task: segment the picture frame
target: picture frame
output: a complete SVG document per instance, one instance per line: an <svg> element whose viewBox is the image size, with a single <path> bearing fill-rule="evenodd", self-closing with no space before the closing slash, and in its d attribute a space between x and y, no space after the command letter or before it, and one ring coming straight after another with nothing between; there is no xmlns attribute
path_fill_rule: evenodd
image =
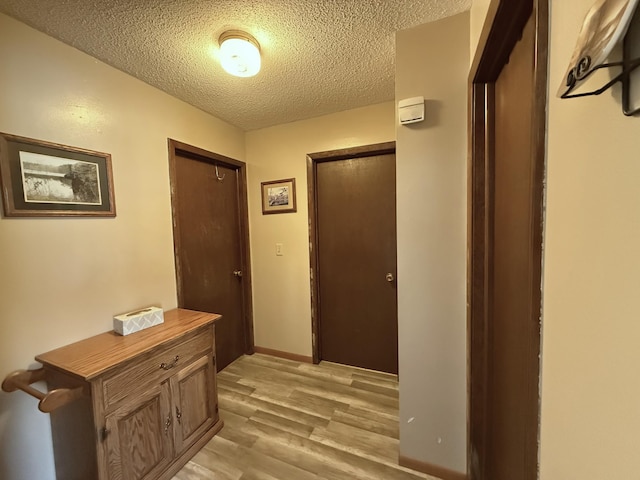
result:
<svg viewBox="0 0 640 480"><path fill-rule="evenodd" d="M296 197L295 178L279 180L261 182L262 202L262 211L263 215L269 214L288 213L297 212Z"/></svg>
<svg viewBox="0 0 640 480"><path fill-rule="evenodd" d="M2 194L3 209L5 217L115 217L116 213L113 184L111 158L110 154L13 135L0 132L0 187Z"/></svg>

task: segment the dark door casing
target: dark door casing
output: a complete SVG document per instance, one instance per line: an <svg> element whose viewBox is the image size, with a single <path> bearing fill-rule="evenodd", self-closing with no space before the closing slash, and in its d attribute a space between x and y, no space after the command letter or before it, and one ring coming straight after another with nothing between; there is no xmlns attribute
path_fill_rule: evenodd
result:
<svg viewBox="0 0 640 480"><path fill-rule="evenodd" d="M541 277L544 170L546 115L548 0L515 0L511 2L492 1L478 51L471 72L471 144L469 224L470 257L468 282L469 294L469 435L468 451L470 480L535 480L538 475L539 389L541 309Z"/></svg>
<svg viewBox="0 0 640 480"><path fill-rule="evenodd" d="M530 257L533 242L531 196L533 185L533 171L531 163L534 53L535 32L534 17L530 18L520 40L513 49L510 59L495 83L495 117L494 128L495 152L488 166L493 175L493 193L490 248L493 260L491 268L490 315L491 320L489 362L490 366L488 416L490 423L491 447L488 452L488 478L498 480L535 479L537 474L537 458L532 458L526 453L537 449L537 429L529 428L529 422L538 416L537 386L539 379L538 371L539 305L531 297L532 268Z"/></svg>

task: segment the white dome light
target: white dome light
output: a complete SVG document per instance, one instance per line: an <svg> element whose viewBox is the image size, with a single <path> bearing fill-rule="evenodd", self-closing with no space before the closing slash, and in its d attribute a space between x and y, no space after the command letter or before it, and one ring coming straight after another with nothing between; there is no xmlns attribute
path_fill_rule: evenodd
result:
<svg viewBox="0 0 640 480"><path fill-rule="evenodd" d="M258 42L250 35L244 32L232 30L223 33L219 38L221 63L223 69L232 75L240 77L250 77L255 75L259 72L261 65L260 51Z"/></svg>

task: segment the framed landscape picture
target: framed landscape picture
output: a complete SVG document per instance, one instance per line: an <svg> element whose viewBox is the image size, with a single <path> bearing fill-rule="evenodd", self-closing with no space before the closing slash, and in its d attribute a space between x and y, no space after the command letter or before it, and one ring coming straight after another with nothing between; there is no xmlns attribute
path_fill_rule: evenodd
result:
<svg viewBox="0 0 640 480"><path fill-rule="evenodd" d="M297 212L296 203L295 178L265 182L261 182L262 192L262 214L286 213Z"/></svg>
<svg viewBox="0 0 640 480"><path fill-rule="evenodd" d="M108 216L112 217L116 216L112 177L111 158L109 154L0 133L0 180L5 217L80 216Z"/></svg>

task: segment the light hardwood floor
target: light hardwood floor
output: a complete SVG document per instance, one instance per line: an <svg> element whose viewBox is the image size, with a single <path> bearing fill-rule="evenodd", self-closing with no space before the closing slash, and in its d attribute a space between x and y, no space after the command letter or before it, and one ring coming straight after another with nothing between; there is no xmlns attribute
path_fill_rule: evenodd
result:
<svg viewBox="0 0 640 480"><path fill-rule="evenodd" d="M398 386L396 376L323 362L318 366L257 354L238 359L218 374L219 410L226 425L172 480L419 480L435 478L398 466Z"/></svg>

